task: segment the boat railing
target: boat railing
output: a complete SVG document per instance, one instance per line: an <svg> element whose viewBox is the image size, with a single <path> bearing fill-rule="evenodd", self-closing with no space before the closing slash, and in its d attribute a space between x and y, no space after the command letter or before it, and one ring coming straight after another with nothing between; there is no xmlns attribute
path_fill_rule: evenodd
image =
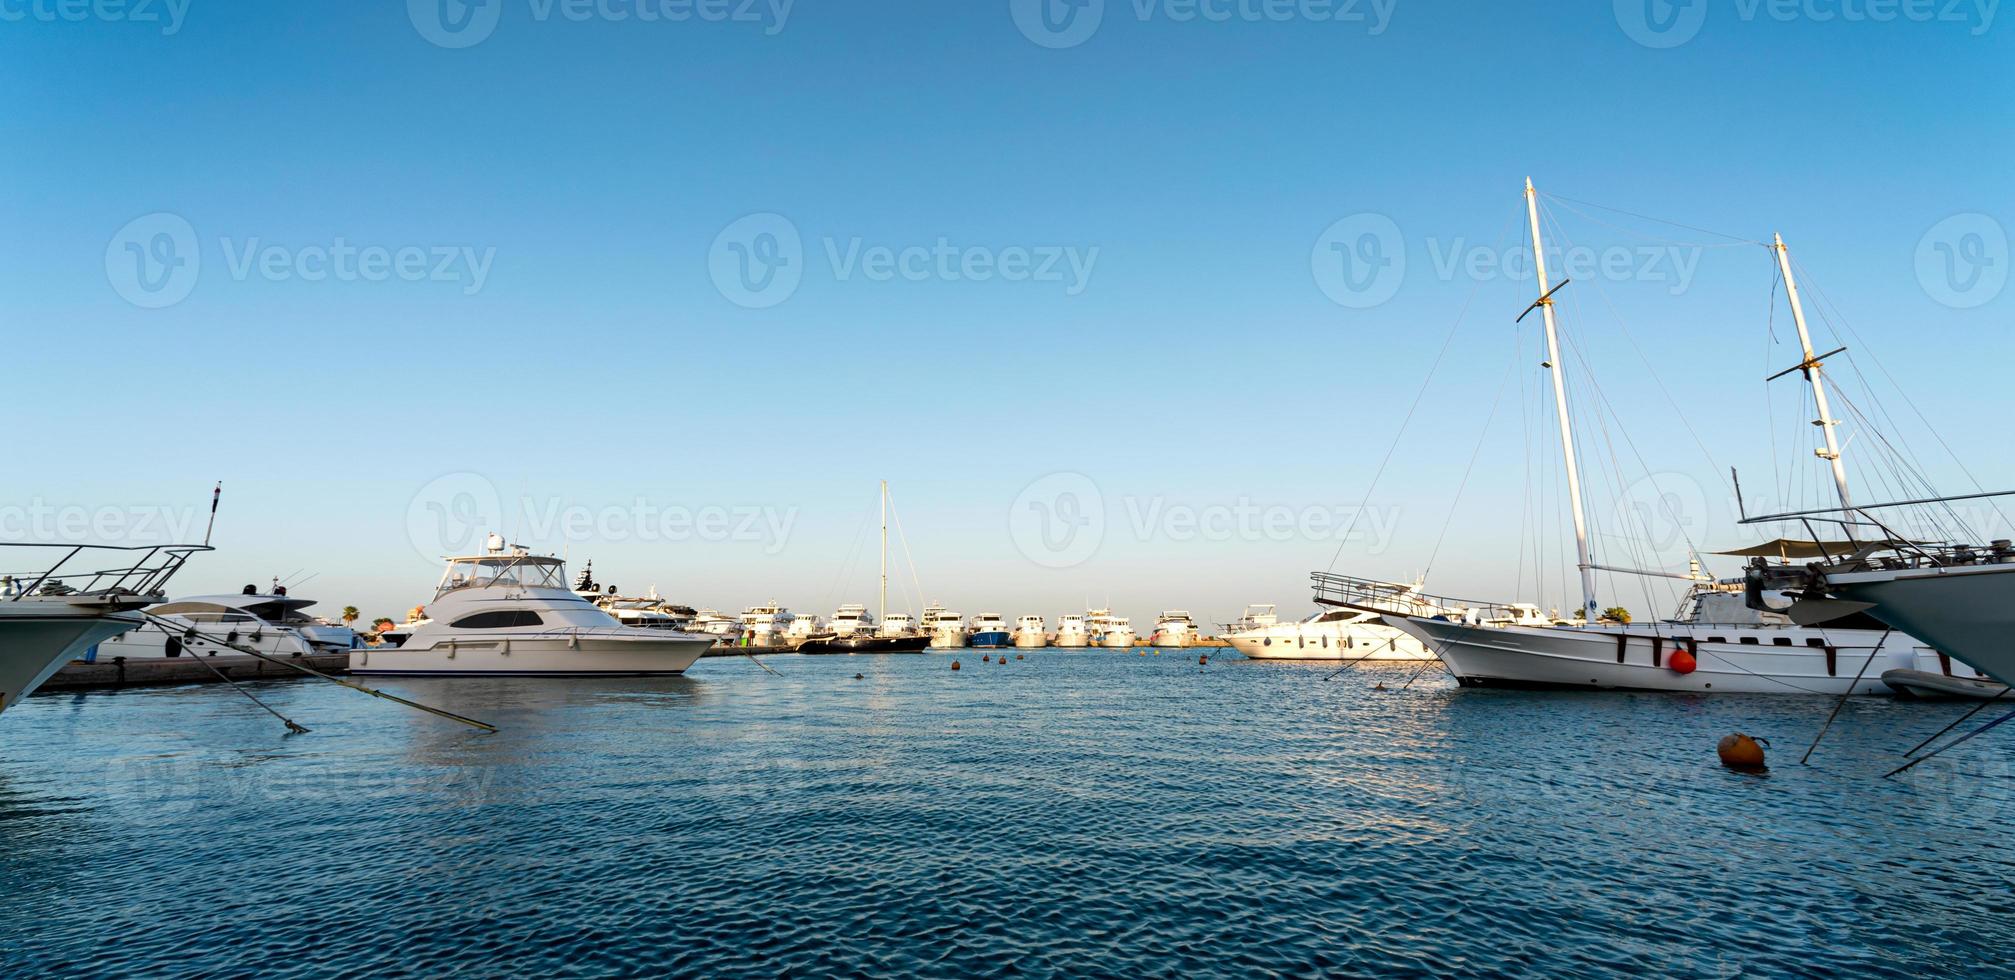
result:
<svg viewBox="0 0 2015 980"><path fill-rule="evenodd" d="M1427 594L1409 585L1315 571L1311 576L1314 586L1314 601L1320 605L1380 613L1426 617L1452 617L1483 622L1519 622L1531 620L1532 608L1512 604Z"/></svg>
<svg viewBox="0 0 2015 980"><path fill-rule="evenodd" d="M52 543L0 542L0 549L37 549L41 555L61 551L51 564L32 563L41 570L0 574L0 601L14 601L38 595L163 595L165 586L193 554L214 550L206 545L109 545ZM80 568L72 564L95 564L104 559L119 562L105 568ZM77 560L89 553L82 563Z"/></svg>
<svg viewBox="0 0 2015 980"><path fill-rule="evenodd" d="M1896 570L1929 567L1946 567L2015 563L2015 543L2001 538L1982 546L1912 540L1872 512L1890 509L1927 508L1955 502L2015 495L2014 490L1857 505L1743 518L1738 522L1742 525L1796 521L1806 528L1826 565ZM1819 526L1837 527L1844 533L1848 550L1835 554L1818 531ZM1874 529L1880 536L1862 536L1867 529Z"/></svg>

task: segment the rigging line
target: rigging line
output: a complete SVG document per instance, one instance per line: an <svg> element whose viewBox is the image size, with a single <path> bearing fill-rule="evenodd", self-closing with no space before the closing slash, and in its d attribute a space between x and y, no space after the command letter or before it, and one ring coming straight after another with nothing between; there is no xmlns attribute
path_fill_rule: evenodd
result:
<svg viewBox="0 0 2015 980"><path fill-rule="evenodd" d="M1565 209L1590 222L1608 227L1645 240L1673 247L1714 248L1727 248L1746 247L1756 243L1741 241L1717 243L1689 242L1659 237L1587 214L1566 203L1564 199L1556 199Z"/></svg>
<svg viewBox="0 0 2015 980"><path fill-rule="evenodd" d="M1906 454L1893 444L1843 389L1836 385L1835 392L1848 409L1887 454L1877 461L1889 463L1899 488L1907 489L1916 487L1928 492L1928 496L1936 496L1936 491L1929 479ZM1950 502L1944 502L1941 507L1953 522L1953 528L1973 537L1973 531ZM1932 512L1933 508L1927 507L1926 512ZM1940 527L1941 532L1948 529Z"/></svg>
<svg viewBox="0 0 2015 980"><path fill-rule="evenodd" d="M909 567L913 584L916 590L917 612L922 614L924 601L915 563L907 542L907 537L900 520L899 512L893 502L892 492L890 496L890 514L896 525L899 541L903 548L905 560ZM914 624L921 628L921 622Z"/></svg>
<svg viewBox="0 0 2015 980"><path fill-rule="evenodd" d="M853 563L859 549L867 521L872 511L863 512L855 533L831 584L823 597L826 605L830 606L842 583L852 569Z"/></svg>
<svg viewBox="0 0 2015 980"><path fill-rule="evenodd" d="M1482 285L1482 276L1472 280L1472 286L1410 406L1362 498L1367 504L1372 497L1385 471L1425 396L1434 376L1447 353ZM1356 510L1339 543L1327 570L1333 571L1352 535L1356 524L1367 508L1361 505ZM1513 220L1508 220L1498 239L1498 253L1502 255L1504 242L1508 236L1516 215Z"/></svg>
<svg viewBox="0 0 2015 980"><path fill-rule="evenodd" d="M1857 347L1866 349L1884 377L1897 391L1905 403L1971 483L1975 492L1985 492L1984 487L1968 468L1965 463L1943 438L1942 434L1928 419L1910 396L1907 389L1898 382L1888 370L1883 359L1875 354L1875 348L1866 342L1840 312L1814 279L1808 290L1815 295L1822 307L1832 309L1839 318L1840 326ZM1988 504L2005 524L2010 522L2006 514L2001 511L1999 501L1990 499ZM1849 353L1849 358L1859 374L1858 364ZM1802 264L1799 264L1800 273L1809 277ZM1828 327L1834 323L1829 318Z"/></svg>
<svg viewBox="0 0 2015 980"><path fill-rule="evenodd" d="M1489 433L1501 403L1503 393L1518 362L1514 358L1507 367L1494 396L1491 408L1450 506L1448 516L1421 575L1423 580L1430 575L1441 548L1454 521L1454 515L1474 469L1475 464L1488 440Z"/></svg>
<svg viewBox="0 0 2015 980"><path fill-rule="evenodd" d="M1672 226L1730 239L1734 242L1744 244L1767 245L1768 243L1672 221L1608 206L1579 200L1545 192L1541 192L1540 196L1566 203L1582 205Z"/></svg>

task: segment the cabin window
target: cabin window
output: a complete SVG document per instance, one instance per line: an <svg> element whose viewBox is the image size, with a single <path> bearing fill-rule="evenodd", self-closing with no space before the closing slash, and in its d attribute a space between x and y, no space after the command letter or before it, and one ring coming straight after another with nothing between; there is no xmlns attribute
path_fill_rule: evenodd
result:
<svg viewBox="0 0 2015 980"><path fill-rule="evenodd" d="M1707 638L1709 643L1725 643L1726 641L1725 637L1716 636Z"/></svg>
<svg viewBox="0 0 2015 980"><path fill-rule="evenodd" d="M539 626L543 621L537 613L529 610L503 610L478 613L460 619L451 624L452 628L463 629L494 629Z"/></svg>
<svg viewBox="0 0 2015 980"><path fill-rule="evenodd" d="M1792 646L1793 642L1790 638L1780 637L1773 640L1774 646L1787 647Z"/></svg>
<svg viewBox="0 0 2015 980"><path fill-rule="evenodd" d="M1741 645L1760 645L1760 641L1759 638L1751 636L1741 637L1739 641Z"/></svg>
<svg viewBox="0 0 2015 980"><path fill-rule="evenodd" d="M1823 648L1826 644L1824 638L1808 638L1805 642L1806 646L1814 648Z"/></svg>

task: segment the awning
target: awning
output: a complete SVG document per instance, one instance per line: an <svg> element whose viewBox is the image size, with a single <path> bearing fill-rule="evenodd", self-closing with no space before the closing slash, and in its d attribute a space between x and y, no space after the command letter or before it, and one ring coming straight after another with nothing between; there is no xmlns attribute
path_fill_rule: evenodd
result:
<svg viewBox="0 0 2015 980"><path fill-rule="evenodd" d="M1901 541L1817 541L1780 538L1746 548L1718 551L1713 553L1728 556L1774 558L1784 560L1835 558L1847 557L1867 548L1896 548L1910 543Z"/></svg>

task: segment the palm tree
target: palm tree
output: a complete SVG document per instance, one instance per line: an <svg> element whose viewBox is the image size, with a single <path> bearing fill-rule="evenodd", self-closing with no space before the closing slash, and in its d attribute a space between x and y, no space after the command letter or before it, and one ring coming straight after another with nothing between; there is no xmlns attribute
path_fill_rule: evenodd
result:
<svg viewBox="0 0 2015 980"><path fill-rule="evenodd" d="M352 625L360 616L359 610L354 606L345 606L341 613L341 618L346 626Z"/></svg>

